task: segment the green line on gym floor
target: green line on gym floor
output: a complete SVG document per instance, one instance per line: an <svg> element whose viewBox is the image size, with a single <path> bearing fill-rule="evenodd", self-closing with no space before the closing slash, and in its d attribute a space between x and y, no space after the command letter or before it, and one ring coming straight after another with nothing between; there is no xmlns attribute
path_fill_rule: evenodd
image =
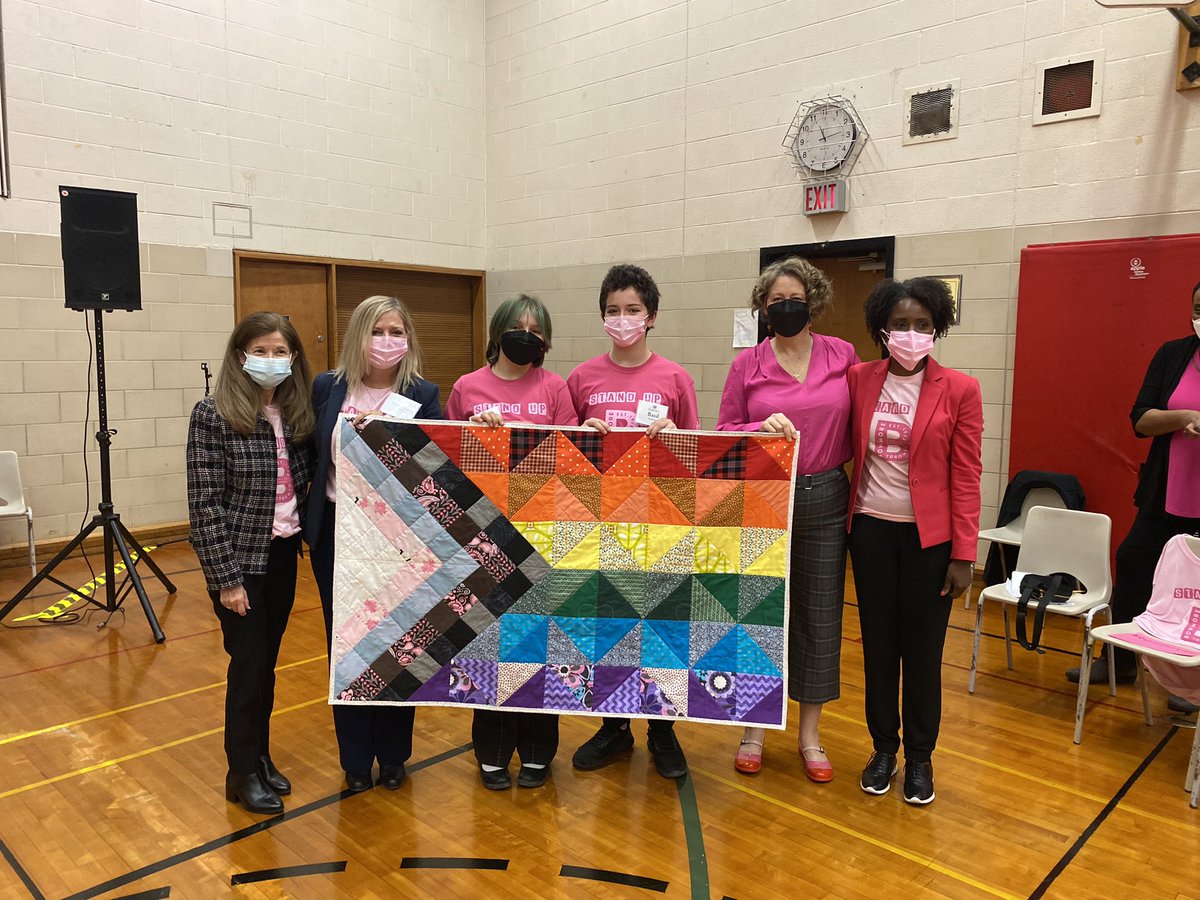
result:
<svg viewBox="0 0 1200 900"><path fill-rule="evenodd" d="M692 900L708 900L710 893L709 877L699 810L693 782L690 773L676 779L689 862L691 893Z"/></svg>

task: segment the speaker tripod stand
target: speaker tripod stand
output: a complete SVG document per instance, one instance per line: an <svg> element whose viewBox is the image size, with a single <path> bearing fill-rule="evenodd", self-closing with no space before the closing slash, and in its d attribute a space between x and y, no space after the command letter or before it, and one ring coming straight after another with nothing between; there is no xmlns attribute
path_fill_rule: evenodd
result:
<svg viewBox="0 0 1200 900"><path fill-rule="evenodd" d="M0 610L0 619L4 618L44 581L49 581L74 594L77 590L53 575L54 570L77 549L97 529L102 531L105 563L105 602L96 599L96 590L81 599L110 616L121 610L131 590L135 591L157 644L166 640L136 567L138 562L144 561L171 596L176 593L176 587L153 559L142 553L134 560L130 547L140 549L140 544L120 519L112 500L110 453L112 438L117 432L108 428L102 310L94 309L99 430L96 435L99 446L101 481L101 498L97 513L81 531ZM125 569L125 578L119 586L114 566L118 552Z"/></svg>

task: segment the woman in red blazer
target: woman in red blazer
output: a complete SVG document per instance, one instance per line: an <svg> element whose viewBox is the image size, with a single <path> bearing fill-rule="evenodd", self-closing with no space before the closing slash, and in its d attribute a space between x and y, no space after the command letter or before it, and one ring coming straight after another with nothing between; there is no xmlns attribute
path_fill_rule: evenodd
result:
<svg viewBox="0 0 1200 900"><path fill-rule="evenodd" d="M940 666L951 603L969 586L976 556L980 510L982 407L979 383L972 377L942 366L928 356L935 340L947 334L955 314L947 285L935 278L915 278L904 282L886 281L878 285L865 302L867 329L888 357L849 369L854 467L850 493L850 551L857 594L864 657L866 716L875 749L859 781L865 793L886 794L896 771L902 720L905 757L904 793L906 802L925 805L935 799L931 758L939 730L941 710ZM897 702L903 670L903 715Z"/></svg>

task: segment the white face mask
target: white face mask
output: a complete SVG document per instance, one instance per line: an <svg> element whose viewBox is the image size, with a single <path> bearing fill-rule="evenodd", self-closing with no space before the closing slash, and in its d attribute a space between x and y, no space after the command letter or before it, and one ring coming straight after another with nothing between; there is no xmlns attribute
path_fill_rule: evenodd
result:
<svg viewBox="0 0 1200 900"><path fill-rule="evenodd" d="M243 364L243 369L249 377L263 388L274 388L288 378L291 374L291 357L277 358L270 358L247 355Z"/></svg>
<svg viewBox="0 0 1200 900"><path fill-rule="evenodd" d="M913 372L931 351L934 345L934 335L915 331L896 331L889 333L885 332L888 351L907 371Z"/></svg>
<svg viewBox="0 0 1200 900"><path fill-rule="evenodd" d="M1198 338L1200 338L1200 318L1195 318L1197 319L1192 319L1192 325L1195 332Z"/></svg>

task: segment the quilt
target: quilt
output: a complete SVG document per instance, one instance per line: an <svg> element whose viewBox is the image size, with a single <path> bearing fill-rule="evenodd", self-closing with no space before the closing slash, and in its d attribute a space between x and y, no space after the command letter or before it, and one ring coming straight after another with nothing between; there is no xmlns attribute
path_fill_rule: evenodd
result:
<svg viewBox="0 0 1200 900"><path fill-rule="evenodd" d="M343 418L337 432L336 549L330 703L460 705L539 712L690 720L781 728L785 726L789 540L795 446L783 438L763 434L666 431L649 440L642 431L530 426L489 427L424 421L370 420L360 431Z"/></svg>

